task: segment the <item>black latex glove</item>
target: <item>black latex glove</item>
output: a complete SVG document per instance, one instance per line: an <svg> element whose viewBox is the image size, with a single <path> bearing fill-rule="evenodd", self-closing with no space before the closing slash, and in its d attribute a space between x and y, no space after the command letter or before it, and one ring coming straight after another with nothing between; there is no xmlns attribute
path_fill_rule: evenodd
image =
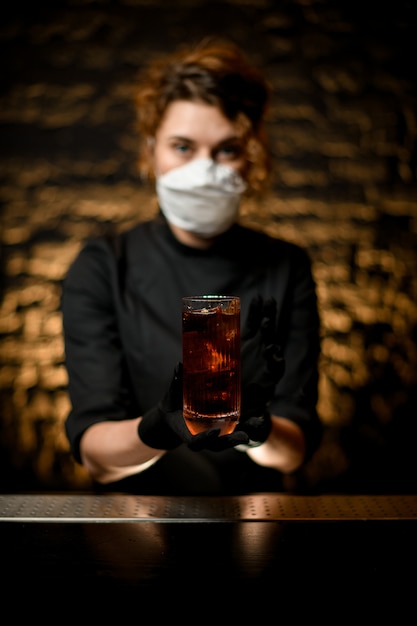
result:
<svg viewBox="0 0 417 626"><path fill-rule="evenodd" d="M182 409L182 366L180 362L175 369L173 378L169 389L165 396L159 404L145 413L139 425L138 432L141 439L145 444L156 449L167 450L175 448L185 442L191 450L197 451L205 449L213 451L219 451L249 442L249 438L246 433L238 431L229 435L219 436L220 429L216 428L209 429L196 435L190 433L184 421Z"/></svg>
<svg viewBox="0 0 417 626"><path fill-rule="evenodd" d="M259 295L254 298L250 304L247 320L241 336L242 382L241 417L237 429L247 433L252 442L261 443L266 440L271 429L271 420L267 407L274 394L275 387L284 373L285 363L282 351L276 340L276 301L272 298L265 300Z"/></svg>

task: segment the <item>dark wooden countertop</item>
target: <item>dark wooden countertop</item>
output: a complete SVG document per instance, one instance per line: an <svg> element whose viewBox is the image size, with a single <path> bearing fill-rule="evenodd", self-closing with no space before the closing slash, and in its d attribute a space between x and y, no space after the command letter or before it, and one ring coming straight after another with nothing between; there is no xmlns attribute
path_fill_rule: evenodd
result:
<svg viewBox="0 0 417 626"><path fill-rule="evenodd" d="M3 576L1 586L3 604L11 610L15 619L41 621L43 625L62 621L77 624L149 621L168 624L178 621L187 624L213 621L223 624L239 621L244 625L253 622L262 626L270 621L297 626L303 622L376 624L390 622L400 625L411 623L415 608L417 548L417 495L336 495L298 496L283 494L268 494L215 498L72 494L0 494L0 551Z"/></svg>

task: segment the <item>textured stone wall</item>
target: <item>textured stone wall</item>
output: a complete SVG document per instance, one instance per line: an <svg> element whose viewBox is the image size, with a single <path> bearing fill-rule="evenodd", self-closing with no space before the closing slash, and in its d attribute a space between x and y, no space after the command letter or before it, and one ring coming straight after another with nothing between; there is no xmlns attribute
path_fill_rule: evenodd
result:
<svg viewBox="0 0 417 626"><path fill-rule="evenodd" d="M319 410L326 428L322 446L305 470L288 482L288 488L342 491L415 491L417 482L416 440L417 324L416 36L411 1L399 0L394 5L372 2L317 0L232 0L228 2L127 0L117 2L70 0L45 6L12 4L0 25L2 76L0 95L1 266L0 343L0 491L88 488L88 478L70 457L62 425L69 408L60 313L61 281L84 240L110 223L121 229L152 215L156 207L151 191L141 184L135 168L137 140L132 103L136 73L153 56L209 34L221 34L238 42L266 72L275 90L268 128L275 161L273 190L262 206L244 205L243 221L306 246L312 256L322 318L322 353Z"/></svg>

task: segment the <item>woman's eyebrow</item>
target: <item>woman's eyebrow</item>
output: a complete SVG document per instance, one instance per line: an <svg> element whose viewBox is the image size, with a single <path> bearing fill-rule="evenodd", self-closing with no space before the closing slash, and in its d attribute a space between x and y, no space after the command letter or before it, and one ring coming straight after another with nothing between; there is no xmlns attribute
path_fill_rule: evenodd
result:
<svg viewBox="0 0 417 626"><path fill-rule="evenodd" d="M180 135L170 135L169 138L170 140L174 140L191 143L195 143L196 142L192 139L188 137L184 137Z"/></svg>
<svg viewBox="0 0 417 626"><path fill-rule="evenodd" d="M241 138L237 135L232 135L221 140L217 143L211 147L217 149L230 144L241 143ZM190 144L195 144L199 142L197 140L185 136L173 134L167 138L171 141L177 141Z"/></svg>
<svg viewBox="0 0 417 626"><path fill-rule="evenodd" d="M217 146L221 146L225 144L235 143L239 143L241 142L241 138L240 137L236 135L232 135L232 136L226 138L218 142Z"/></svg>

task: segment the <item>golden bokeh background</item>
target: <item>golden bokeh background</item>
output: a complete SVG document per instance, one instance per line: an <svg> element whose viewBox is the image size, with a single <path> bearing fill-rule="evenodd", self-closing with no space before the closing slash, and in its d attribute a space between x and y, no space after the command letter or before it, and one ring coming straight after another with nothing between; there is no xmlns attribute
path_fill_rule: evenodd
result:
<svg viewBox="0 0 417 626"><path fill-rule="evenodd" d="M68 268L86 238L111 226L122 229L151 216L156 209L153 193L139 178L136 167L138 137L134 125L133 93L137 72L154 56L212 33L236 40L265 71L273 87L273 100L268 123L274 160L274 187L261 206L248 202L242 208L242 221L305 246L312 257L322 319L322 349L319 411L325 426L323 444L304 470L288 480L288 489L342 492L415 492L417 481L415 445L417 434L417 179L416 50L412 3L400 0L394 6L326 0L247 1L209 2L194 0L172 2L129 0L114 2L69 0L46 7L32 5L23 12L10 7L0 26L0 43L3 60L0 102L1 299L0 308L0 492L89 489L88 477L70 456L63 426L69 406L60 310L61 284Z"/></svg>

